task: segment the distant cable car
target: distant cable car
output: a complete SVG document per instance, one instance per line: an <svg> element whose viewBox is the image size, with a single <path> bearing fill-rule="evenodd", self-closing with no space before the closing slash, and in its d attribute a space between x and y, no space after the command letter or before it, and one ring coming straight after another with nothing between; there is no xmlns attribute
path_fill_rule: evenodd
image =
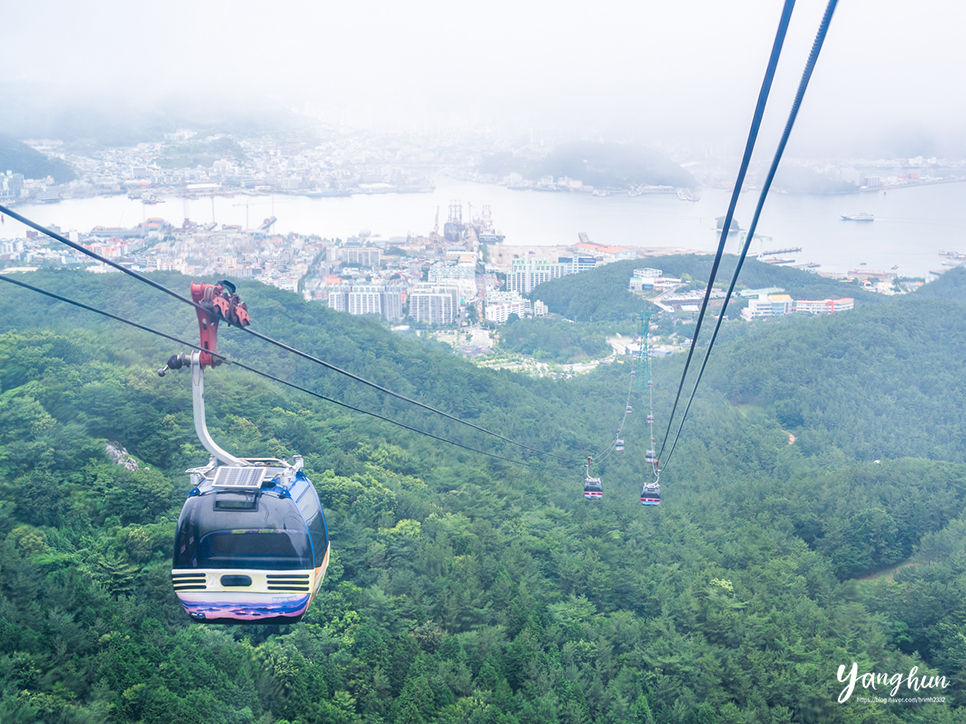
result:
<svg viewBox="0 0 966 724"><path fill-rule="evenodd" d="M655 482L653 483L644 483L641 495L641 504L647 506L655 506L660 504L660 487L659 483Z"/></svg>
<svg viewBox="0 0 966 724"><path fill-rule="evenodd" d="M195 621L218 623L293 623L299 621L318 591L329 563L330 547L325 518L318 495L302 469L302 457L296 456L291 463L276 459L238 458L223 450L210 438L205 421L203 367L217 365L216 336L219 316L213 313L203 320L204 311L198 310L204 352L172 356L159 374L163 376L166 370L191 367L195 429L200 441L212 456L207 466L190 470L192 488L184 505L177 526L171 575L175 592L188 615ZM192 283L192 297L199 303L210 300L212 285Z"/></svg>
<svg viewBox="0 0 966 724"><path fill-rule="evenodd" d="M654 423L654 419L653 415L649 414L646 419L646 423L648 424L652 424Z"/></svg>
<svg viewBox="0 0 966 724"><path fill-rule="evenodd" d="M602 488L602 484L600 478L591 477L589 471L589 466L593 458L592 457L588 457L584 487L584 496L586 499L593 500L601 499L603 495Z"/></svg>
<svg viewBox="0 0 966 724"><path fill-rule="evenodd" d="M636 372L637 371L633 370L631 372L631 378L636 378Z"/></svg>
<svg viewBox="0 0 966 724"><path fill-rule="evenodd" d="M629 405L627 405L625 410L625 414L629 414L632 413L632 407Z"/></svg>
<svg viewBox="0 0 966 724"><path fill-rule="evenodd" d="M621 452L623 452L625 448L624 447L624 442L622 439L618 439L616 440L615 441L615 450Z"/></svg>
<svg viewBox="0 0 966 724"><path fill-rule="evenodd" d="M651 463L657 463L657 456L655 450L651 449L645 452L645 458L646 462Z"/></svg>

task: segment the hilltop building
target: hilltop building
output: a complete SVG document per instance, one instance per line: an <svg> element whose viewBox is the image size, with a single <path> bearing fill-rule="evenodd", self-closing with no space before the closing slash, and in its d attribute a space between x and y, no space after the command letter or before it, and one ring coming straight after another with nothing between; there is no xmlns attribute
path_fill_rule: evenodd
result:
<svg viewBox="0 0 966 724"><path fill-rule="evenodd" d="M854 298L842 298L840 299L829 299L814 301L798 300L795 305L795 312L814 314L829 314L842 311L852 310L854 307Z"/></svg>
<svg viewBox="0 0 966 724"><path fill-rule="evenodd" d="M662 270L652 268L634 269L628 287L630 291L642 291L646 289L653 289L657 281L662 278Z"/></svg>
<svg viewBox="0 0 966 724"><path fill-rule="evenodd" d="M593 269L596 267L597 261L596 257L592 256L581 256L576 255L572 256L558 256L558 263L563 264L565 269L564 275L574 274Z"/></svg>
<svg viewBox="0 0 966 724"><path fill-rule="evenodd" d="M854 302L853 298L829 299L813 301L807 300L794 300L787 294L759 294L757 299L750 299L748 307L741 311L741 317L746 320L783 316L793 312L815 314L827 314L854 309Z"/></svg>
<svg viewBox="0 0 966 724"><path fill-rule="evenodd" d="M750 299L748 307L741 311L742 318L748 320L755 318L767 318L786 315L791 312L795 301L788 294L760 294L757 299Z"/></svg>

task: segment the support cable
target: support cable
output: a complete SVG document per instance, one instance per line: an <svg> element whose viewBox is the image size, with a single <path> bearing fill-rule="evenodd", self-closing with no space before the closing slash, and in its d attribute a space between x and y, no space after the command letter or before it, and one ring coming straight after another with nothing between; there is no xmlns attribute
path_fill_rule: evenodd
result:
<svg viewBox="0 0 966 724"><path fill-rule="evenodd" d="M664 462L665 468L671 458L707 363L725 315L726 310L751 244L768 193L777 170L823 44L838 0L829 0L809 56L788 118L765 182L762 188L752 221L750 226L726 295L692 390L667 457Z"/></svg>
<svg viewBox="0 0 966 724"><path fill-rule="evenodd" d="M649 446L648 451L655 451L653 403L653 388L650 367L650 347L649 343L650 323L650 314L645 317L642 313L642 343L641 354L646 364L645 368L647 372L648 403L649 407L647 421L649 437ZM660 471L656 458L651 464L656 483L659 479Z"/></svg>
<svg viewBox="0 0 966 724"><path fill-rule="evenodd" d="M199 346L173 336L113 314L11 278L6 275L0 275L0 281L7 282L51 298L106 317L199 351L208 352L214 357L222 361L312 396L361 414L370 416L410 431L465 450L513 464L530 467L531 463L486 452L458 442L424 431L371 411L366 410L326 396L219 354L206 350Z"/></svg>
<svg viewBox="0 0 966 724"><path fill-rule="evenodd" d="M796 0L785 0L784 6L768 64L763 80L742 159L727 212L725 216L719 242L705 293L697 320L696 326L667 427L658 458L662 455L667 443L684 386L713 287L719 265L723 255L738 199L751 158L774 77L794 5Z"/></svg>
<svg viewBox="0 0 966 724"><path fill-rule="evenodd" d="M597 455L593 456L593 465L598 465L608 458L616 449L616 444L621 435L628 414L627 409L630 405L632 390L634 383L634 378L629 378L628 390L626 397L623 415L616 434L608 447L601 450Z"/></svg>

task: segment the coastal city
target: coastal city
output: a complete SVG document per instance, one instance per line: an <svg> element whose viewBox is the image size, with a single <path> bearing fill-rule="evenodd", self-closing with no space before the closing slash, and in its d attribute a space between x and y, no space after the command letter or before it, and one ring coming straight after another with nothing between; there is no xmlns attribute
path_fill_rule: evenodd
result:
<svg viewBox="0 0 966 724"><path fill-rule="evenodd" d="M60 183L50 176L36 180L11 172L0 175L0 202L9 206L47 204L100 196L123 195L144 206L144 221L132 226L96 225L89 229L47 228L118 264L143 272L171 271L194 277L223 277L254 280L302 295L304 299L350 314L377 316L397 330L435 335L471 358L488 355L497 343L496 328L518 318L549 316L549 308L532 294L539 284L620 261L643 261L629 276L626 288L683 322L696 316L702 296L682 281L646 264L648 257L704 252L680 246L620 246L591 239L589 234L574 228L572 242L550 246L509 242L495 224L493 208L452 199L443 209L421 202L441 171L471 182L497 184L511 189L606 196L674 195L683 202L698 201L703 190L726 185L713 158L689 166L688 186L655 183L591 184L569 176L542 175L530 178L513 171L498 175L483 160L483 141L435 145L427 138L401 136L390 143L372 134L335 135L318 145L274 140L237 140L226 134L206 136L185 129L165 135L162 142L103 148L84 156L70 151L58 139L31 140L27 144L34 152L69 165L77 175ZM426 229L388 237L364 228L345 238L276 230L275 208L275 197L321 197L411 193L413 206L425 206ZM853 160L831 165L804 164L801 169L826 184L851 184L856 192L959 181L955 160L917 157L909 159ZM114 270L31 229L14 238L0 231L0 267L4 272L50 267L81 267L97 274ZM793 299L779 286L735 292L744 302L734 316L747 320L797 313L835 313L853 308L853 298ZM830 276L880 294L907 293L927 280L901 277L897 269L874 269L863 266ZM245 225L191 221L188 204L211 199L213 218L215 199L239 199L245 210ZM784 254L802 250L766 248L772 239L757 236L759 261L815 272L815 263L796 263ZM520 163L546 153L547 140L538 140L512 150ZM615 353L635 351L616 338L610 340ZM721 303L724 291L713 291L712 307ZM684 335L666 348L671 352L688 340ZM872 220L861 215L841 217L859 223ZM953 251L947 266L963 263ZM735 236L743 241L745 233L734 223ZM181 209L183 219L165 218Z"/></svg>
<svg viewBox="0 0 966 724"><path fill-rule="evenodd" d="M490 206L482 206L478 217L463 219L463 204L453 201L444 220L425 234L384 238L367 231L343 240L272 232L272 217L248 231L237 226L198 225L187 220L178 228L161 218L151 218L130 228L96 226L87 233L49 228L96 254L139 272L173 271L192 277L250 279L300 294L306 299L345 313L378 316L399 331L427 332L451 343L470 358L488 354L496 338L490 331L514 318L544 317L550 314L546 304L529 296L541 284L564 276L582 273L616 261L643 260L629 277L626 289L648 299L661 309L683 320L695 317L702 297L698 291L680 291L690 281L664 275L661 270L643 265L648 257L694 252L676 248L635 249L597 243L581 232L570 246L534 247L507 245L494 229ZM6 273L54 267L85 268L94 274L116 271L31 229L22 238L0 240L0 260ZM739 297L749 299L740 316L744 319L779 316L795 312L812 314L840 312L853 308L852 298L793 300L779 288L742 289ZM896 283L896 273L864 270L840 277L882 294L902 293L921 285L922 281ZM613 340L614 353L633 354L638 348ZM715 289L711 305L720 305L725 293ZM457 336L446 331L464 329Z"/></svg>
<svg viewBox="0 0 966 724"><path fill-rule="evenodd" d="M536 135L526 143L512 143L480 133L381 133L332 128L312 138L237 138L225 133L206 135L186 129L164 134L164 141L81 150L58 139L26 139L24 145L47 158L60 161L74 173L59 176L13 172L0 173L0 203L56 203L62 200L121 194L152 204L168 199L195 199L215 195L246 195L287 194L316 198L371 194L432 192L436 175L442 171L478 183L499 184L509 189L606 195L676 194L684 200L696 200L696 190L686 186L729 188L734 179L730 157L709 146L657 145L659 152L688 168L678 183L629 183L610 178L595 184L565 175L529 174L525 170L546 156L551 149L572 137L549 133ZM815 193L859 193L959 181L966 177L966 159L920 156L908 158L787 159L790 172L776 182L776 191Z"/></svg>

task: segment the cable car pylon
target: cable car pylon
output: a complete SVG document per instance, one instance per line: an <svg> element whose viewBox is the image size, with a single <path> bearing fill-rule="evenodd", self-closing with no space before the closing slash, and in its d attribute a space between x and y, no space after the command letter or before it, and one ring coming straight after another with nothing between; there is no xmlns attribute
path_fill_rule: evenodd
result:
<svg viewBox="0 0 966 724"><path fill-rule="evenodd" d="M642 312L640 316L640 352L636 374L636 383L638 388L646 388L648 392L648 414L646 418L646 423L648 427L649 446L645 454L645 461L651 465L654 477L653 482L647 482L643 484L640 501L644 506L655 506L660 504L659 465L656 450L654 431L653 398L653 388L651 376L649 337L651 312Z"/></svg>
<svg viewBox="0 0 966 724"><path fill-rule="evenodd" d="M650 388L651 382L649 355L645 351L646 340L649 334L650 319L653 314L649 311L641 313L640 318L638 335L641 346L635 377L635 385L637 389Z"/></svg>

